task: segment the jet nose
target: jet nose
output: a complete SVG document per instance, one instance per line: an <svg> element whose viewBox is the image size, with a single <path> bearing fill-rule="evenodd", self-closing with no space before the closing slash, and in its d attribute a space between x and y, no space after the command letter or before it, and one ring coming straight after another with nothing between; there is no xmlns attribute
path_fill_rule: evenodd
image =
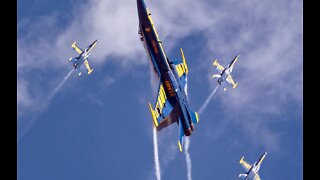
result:
<svg viewBox="0 0 320 180"><path fill-rule="evenodd" d="M142 14L144 10L145 11L146 8L145 1L143 0L137 0L137 6L139 15L141 12Z"/></svg>

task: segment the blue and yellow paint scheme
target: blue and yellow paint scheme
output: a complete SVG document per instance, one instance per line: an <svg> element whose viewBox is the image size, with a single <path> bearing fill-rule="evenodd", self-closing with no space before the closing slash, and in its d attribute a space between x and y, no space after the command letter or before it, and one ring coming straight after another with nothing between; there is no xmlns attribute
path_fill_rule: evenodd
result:
<svg viewBox="0 0 320 180"><path fill-rule="evenodd" d="M160 40L153 22L151 18L151 13L146 7L144 0L137 0L137 7L139 19L139 32L140 38L148 55L155 75L159 81L158 92L156 100L153 107L149 101L149 106L155 128L159 131L176 122L179 127L179 135L178 146L180 151L182 151L183 143L183 136L191 136L195 124L199 122L199 118L197 113L190 109L187 97L187 81L188 69L182 48L181 51L182 61L173 62L168 59L163 48L162 43Z"/></svg>
<svg viewBox="0 0 320 180"><path fill-rule="evenodd" d="M233 69L234 65L238 59L239 57L239 55L238 55L225 67L224 67L218 63L217 59L214 60L213 65L214 67L215 65L220 72L220 74L215 74L211 77L214 79L214 78L218 78L218 82L220 86L224 81L228 82L234 88L236 88L238 84L239 83L235 83L231 75L231 73ZM224 87L224 91L226 91L226 87Z"/></svg>
<svg viewBox="0 0 320 180"><path fill-rule="evenodd" d="M262 162L265 158L267 154L267 152L266 152L260 156L259 160L252 165L251 164L244 161L244 157L243 155L239 162L243 167L246 171L246 173L239 174L239 178L243 180L261 180L259 175L258 172L260 168Z"/></svg>
<svg viewBox="0 0 320 180"><path fill-rule="evenodd" d="M75 69L77 69L79 71L78 73L79 77L82 73L83 68L84 69L82 65L84 64L88 74L91 74L93 70L94 69L90 68L88 60L88 56L89 56L91 51L96 45L98 41L99 40L95 40L92 44L90 44L87 48L83 50L76 45L76 41L73 42L71 46L79 55L76 57L68 59L70 60L68 61L73 63L74 70Z"/></svg>

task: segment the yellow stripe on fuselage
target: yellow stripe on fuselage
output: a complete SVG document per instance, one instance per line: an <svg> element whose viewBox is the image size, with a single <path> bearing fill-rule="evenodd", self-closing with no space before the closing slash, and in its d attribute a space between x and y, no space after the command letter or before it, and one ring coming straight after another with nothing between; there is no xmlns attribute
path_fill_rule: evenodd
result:
<svg viewBox="0 0 320 180"><path fill-rule="evenodd" d="M153 30L156 36L157 41L161 51L163 54L165 59L167 59L162 46L161 42L155 27L151 17L151 14L147 8L146 11L147 9L148 18L152 27ZM155 50L156 53L158 50Z"/></svg>

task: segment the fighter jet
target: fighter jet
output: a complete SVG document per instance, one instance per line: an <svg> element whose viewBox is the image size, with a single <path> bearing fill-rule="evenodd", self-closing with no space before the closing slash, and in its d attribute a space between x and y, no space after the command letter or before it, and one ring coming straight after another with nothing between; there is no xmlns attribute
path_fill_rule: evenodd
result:
<svg viewBox="0 0 320 180"><path fill-rule="evenodd" d="M76 41L75 40L71 46L79 55L79 56L72 58L68 59L70 60L68 61L73 63L73 67L79 71L78 75L80 76L82 74L82 70L83 68L82 64L84 64L87 69L89 75L94 70L90 68L88 60L88 56L90 55L90 51L94 48L98 41L99 40L96 40L91 44L84 50L83 50L76 45Z"/></svg>
<svg viewBox="0 0 320 180"><path fill-rule="evenodd" d="M183 142L184 136L190 136L194 128L194 124L198 123L199 119L198 114L190 109L187 97L187 81L188 69L183 51L181 50L182 61L170 61L167 57L162 46L162 43L159 38L151 18L151 14L146 7L144 0L137 0L137 7L139 19L139 32L140 38L149 57L151 66L155 76L159 81L157 98L153 108L149 101L149 106L154 124L154 125L158 131L176 122L179 128L179 138L178 143L179 149L182 153Z"/></svg>
<svg viewBox="0 0 320 180"><path fill-rule="evenodd" d="M234 82L231 75L230 75L233 69L233 67L236 61L238 60L239 56L238 54L226 67L221 66L218 62L216 58L212 65L217 67L217 68L220 72L220 74L215 74L211 77L214 79L214 78L218 78L218 82L220 86L224 81L226 81L234 88L236 88L238 84ZM226 91L226 87L225 86L224 91Z"/></svg>
<svg viewBox="0 0 320 180"><path fill-rule="evenodd" d="M242 174L239 174L239 178L243 180L250 180L248 179L256 180L260 180L260 176L259 176L258 172L260 168L260 166L265 157L266 157L267 153L266 151L259 159L259 160L252 165L251 165L243 160L244 158L244 156L243 155L239 162L247 172Z"/></svg>

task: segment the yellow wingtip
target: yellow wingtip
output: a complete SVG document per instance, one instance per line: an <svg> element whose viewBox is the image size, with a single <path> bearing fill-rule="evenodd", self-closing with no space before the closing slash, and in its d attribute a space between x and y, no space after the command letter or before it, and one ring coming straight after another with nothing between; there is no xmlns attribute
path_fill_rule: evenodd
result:
<svg viewBox="0 0 320 180"><path fill-rule="evenodd" d="M155 117L155 115L151 105L149 101L149 106L150 110L154 123L155 127L158 127L158 123Z"/></svg>
<svg viewBox="0 0 320 180"><path fill-rule="evenodd" d="M213 66L217 66L217 59L215 59L213 63Z"/></svg>
<svg viewBox="0 0 320 180"><path fill-rule="evenodd" d="M238 86L238 83L237 83L232 87L235 88Z"/></svg>
<svg viewBox="0 0 320 180"><path fill-rule="evenodd" d="M92 73L93 69L92 68L89 72L88 70L88 75Z"/></svg>
<svg viewBox="0 0 320 180"><path fill-rule="evenodd" d="M182 152L182 146L179 140L178 143L178 144L180 152Z"/></svg>
<svg viewBox="0 0 320 180"><path fill-rule="evenodd" d="M74 47L76 43L76 41L74 41L71 46L72 47Z"/></svg>
<svg viewBox="0 0 320 180"><path fill-rule="evenodd" d="M197 111L196 113L195 111L197 123L199 123L199 119Z"/></svg>
<svg viewBox="0 0 320 180"><path fill-rule="evenodd" d="M240 163L242 163L244 158L244 157L243 155L239 162Z"/></svg>

